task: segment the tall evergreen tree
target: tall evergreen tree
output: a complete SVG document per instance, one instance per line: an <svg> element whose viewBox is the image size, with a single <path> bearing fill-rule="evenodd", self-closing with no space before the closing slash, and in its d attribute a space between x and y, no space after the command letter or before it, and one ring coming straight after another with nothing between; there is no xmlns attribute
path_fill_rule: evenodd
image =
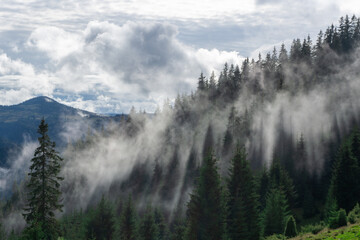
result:
<svg viewBox="0 0 360 240"><path fill-rule="evenodd" d="M266 206L264 210L263 217L264 237L272 234L281 234L284 232L286 220L288 219L289 214L287 201L286 196L282 190L274 188L269 191L266 201Z"/></svg>
<svg viewBox="0 0 360 240"><path fill-rule="evenodd" d="M359 167L360 165L360 132L358 128L355 128L352 133L351 138L351 150L353 154L353 156L357 159Z"/></svg>
<svg viewBox="0 0 360 240"><path fill-rule="evenodd" d="M269 189L276 188L281 189L284 193L291 207L294 207L297 196L293 182L288 173L281 165L279 160L275 158L272 163L271 168L270 166L269 178L270 182L269 183Z"/></svg>
<svg viewBox="0 0 360 240"><path fill-rule="evenodd" d="M59 227L56 219L55 218L55 211L62 211L60 183L64 179L59 176L61 168L61 161L63 160L58 154L55 149L55 142L52 142L47 134L48 130L48 124L46 124L44 119L42 119L37 132L41 135L38 139L39 146L35 151L34 156L31 160L30 172L28 174L30 178L27 187L28 195L26 207L24 209L25 213L23 215L29 227L39 226L45 234L45 239L56 239L59 232Z"/></svg>
<svg viewBox="0 0 360 240"><path fill-rule="evenodd" d="M351 143L352 145L351 138L343 143L339 150L333 171L332 179L330 188L332 189L335 198L340 208L344 208L346 211L350 211L360 199L360 182L359 178L360 174L360 168L357 160L354 156L351 150Z"/></svg>
<svg viewBox="0 0 360 240"><path fill-rule="evenodd" d="M109 240L113 239L113 237L115 230L115 221L114 216L113 209L109 202L106 200L104 196L102 196L101 200L98 205L95 211L87 225L87 239L92 239L92 238L105 240Z"/></svg>
<svg viewBox="0 0 360 240"><path fill-rule="evenodd" d="M140 240L157 240L158 238L159 233L158 231L158 227L155 222L154 213L152 208L150 207L152 206L148 206L140 224L139 229L139 234Z"/></svg>
<svg viewBox="0 0 360 240"><path fill-rule="evenodd" d="M198 90L200 91L204 91L206 89L205 78L203 74L204 73L201 73L199 78L198 81Z"/></svg>
<svg viewBox="0 0 360 240"><path fill-rule="evenodd" d="M0 219L0 240L5 240L6 238L6 233L4 228L3 225L2 221L4 220Z"/></svg>
<svg viewBox="0 0 360 240"><path fill-rule="evenodd" d="M117 235L119 236L120 240L133 240L137 239L137 233L136 214L133 205L132 200L130 195L123 208L123 211L120 220L118 231L119 231Z"/></svg>
<svg viewBox="0 0 360 240"><path fill-rule="evenodd" d="M258 176L258 192L260 205L260 209L262 210L265 208L266 204L266 199L267 195L270 185L270 179L269 174L265 166L264 166L261 172Z"/></svg>
<svg viewBox="0 0 360 240"><path fill-rule="evenodd" d="M246 157L246 153L244 148L238 148L236 153L232 160L230 171L230 175L227 183L229 195L228 200L228 208L229 212L228 219L228 236L232 239L248 239L250 240L259 239L260 226L259 225L259 217L257 197L255 190L254 180Z"/></svg>
<svg viewBox="0 0 360 240"><path fill-rule="evenodd" d="M225 215L223 195L220 178L216 164L216 158L210 153L204 160L200 172L200 176L197 184L191 196L190 202L188 203L187 218L187 227L185 240L217 240L222 239L225 235Z"/></svg>
<svg viewBox="0 0 360 240"><path fill-rule="evenodd" d="M160 211L159 209L155 209L154 214L154 221L157 227L158 231L158 236L157 240L165 240L169 239L169 235L168 228L163 215Z"/></svg>

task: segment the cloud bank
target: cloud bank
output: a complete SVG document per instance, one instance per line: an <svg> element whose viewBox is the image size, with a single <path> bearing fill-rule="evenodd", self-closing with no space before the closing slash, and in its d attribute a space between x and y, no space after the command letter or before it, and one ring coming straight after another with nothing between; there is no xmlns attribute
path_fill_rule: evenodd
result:
<svg viewBox="0 0 360 240"><path fill-rule="evenodd" d="M203 71L207 76L213 71L219 71L225 62L240 64L243 58L236 52L192 48L179 41L177 37L178 31L174 25L159 23L142 23L128 22L121 26L108 22L90 21L84 30L74 33L55 27L41 27L34 30L27 39L26 46L30 50L44 54L48 60L46 65L41 69L20 60L9 58L5 53L0 56L0 69L3 93L7 95L0 100L0 104L14 104L32 96L41 95L47 95L55 98L61 102L92 111L101 112L128 112L132 105L141 108L152 111L167 98L174 98L179 93L188 93L195 88L199 74Z"/></svg>

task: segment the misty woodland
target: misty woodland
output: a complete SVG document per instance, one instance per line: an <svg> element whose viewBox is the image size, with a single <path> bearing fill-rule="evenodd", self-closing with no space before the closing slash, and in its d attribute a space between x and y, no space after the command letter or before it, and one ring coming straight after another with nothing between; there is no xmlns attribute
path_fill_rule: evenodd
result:
<svg viewBox="0 0 360 240"><path fill-rule="evenodd" d="M171 240L230 240L283 239L327 232L342 227L342 234L349 233L348 239L359 239L360 197L360 18L344 16L337 26L332 25L315 38L294 39L289 50L284 45L256 59L245 59L240 66L226 63L218 76L200 74L196 91L190 94L179 95L173 103L167 101L153 115L133 108L128 115L120 115L104 120L99 117L81 121L69 121L64 131L76 133L85 126L86 132L61 144L54 134L57 124L50 124L46 115L35 117L38 142L29 144L33 157L24 170L24 159L8 164L9 172L6 184L12 186L1 196L1 211L0 239L24 239ZM349 232L343 226L352 226L357 229L355 233ZM42 98L46 104L55 104L52 99ZM30 106L31 100L23 105Z"/></svg>

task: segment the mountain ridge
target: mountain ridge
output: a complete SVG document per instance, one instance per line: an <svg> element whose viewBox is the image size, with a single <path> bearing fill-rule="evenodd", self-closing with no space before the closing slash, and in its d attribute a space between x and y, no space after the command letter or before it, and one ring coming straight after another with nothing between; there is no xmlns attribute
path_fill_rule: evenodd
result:
<svg viewBox="0 0 360 240"><path fill-rule="evenodd" d="M60 148L64 146L66 142L60 134L66 130L66 124L80 122L88 127L98 129L105 125L110 121L117 121L123 115L110 116L102 115L65 105L47 96L39 96L14 105L0 106L0 166L6 166L10 164L7 160L9 156L9 152L18 152L25 139L36 140L37 136L37 127L43 117L49 125L49 135L53 141L55 141Z"/></svg>

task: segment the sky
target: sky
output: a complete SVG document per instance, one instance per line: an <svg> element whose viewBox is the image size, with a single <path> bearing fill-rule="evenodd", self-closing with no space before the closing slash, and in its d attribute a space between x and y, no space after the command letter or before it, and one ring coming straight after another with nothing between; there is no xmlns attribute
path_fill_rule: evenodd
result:
<svg viewBox="0 0 360 240"><path fill-rule="evenodd" d="M324 30L331 24L337 25L339 18L347 14L360 16L360 2L356 0L249 0L245 1L221 0L196 1L184 0L86 0L0 0L0 105L10 105L19 103L36 96L47 96L67 105L98 113L128 113L131 107L152 112L167 99L171 101L179 94L188 94L196 89L197 79L202 71L208 77L212 71L218 74L225 62L232 64L240 64L245 57L257 58L259 53L265 54L275 46L279 47L284 42L288 47L294 38L305 38L309 33L314 42L320 29Z"/></svg>

